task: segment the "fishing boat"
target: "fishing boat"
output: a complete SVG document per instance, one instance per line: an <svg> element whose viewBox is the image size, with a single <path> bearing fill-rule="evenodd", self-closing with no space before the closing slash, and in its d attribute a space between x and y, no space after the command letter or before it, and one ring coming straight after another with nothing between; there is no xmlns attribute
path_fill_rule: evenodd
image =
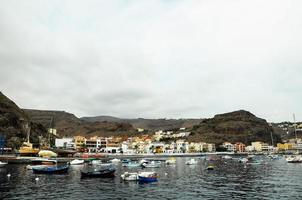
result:
<svg viewBox="0 0 302 200"><path fill-rule="evenodd" d="M85 160L75 159L73 160L68 164L73 165L80 165L84 164L85 161L83 161Z"/></svg>
<svg viewBox="0 0 302 200"><path fill-rule="evenodd" d="M38 159L34 159L31 161L31 165L27 165L26 168L26 169L31 170L35 167L36 168L56 165L57 164L57 160L44 158L36 158Z"/></svg>
<svg viewBox="0 0 302 200"><path fill-rule="evenodd" d="M155 162L157 161L152 161L149 163L142 163L141 166L145 168L159 168L161 164L161 162L159 161Z"/></svg>
<svg viewBox="0 0 302 200"><path fill-rule="evenodd" d="M158 176L157 173L153 172L140 172L138 175L138 180L140 183L144 183L157 182L158 180L157 181Z"/></svg>
<svg viewBox="0 0 302 200"><path fill-rule="evenodd" d="M122 165L123 167L127 167L132 168L133 167L137 167L141 166L141 164L137 162L130 162L128 163L123 163Z"/></svg>
<svg viewBox="0 0 302 200"><path fill-rule="evenodd" d="M0 161L0 168L1 168L8 164L8 163Z"/></svg>
<svg viewBox="0 0 302 200"><path fill-rule="evenodd" d="M62 166L51 166L37 167L33 167L32 169L34 173L41 174L63 174L68 172L69 167L68 165L64 165Z"/></svg>
<svg viewBox="0 0 302 200"><path fill-rule="evenodd" d="M109 167L107 168L94 168L86 169L81 171L81 177L84 178L111 178L115 176L115 168Z"/></svg>
<svg viewBox="0 0 302 200"><path fill-rule="evenodd" d="M27 140L25 143L24 141L21 147L20 147L18 151L20 155L25 156L30 156L30 155L32 156L37 154L40 150L41 149L33 148L33 144L31 143L30 142L30 136L31 128L27 123L24 128L26 130L27 136Z"/></svg>
<svg viewBox="0 0 302 200"><path fill-rule="evenodd" d="M125 173L121 175L121 178L125 181L137 181L138 179L138 173L134 172L130 173L131 172L125 172Z"/></svg>
<svg viewBox="0 0 302 200"><path fill-rule="evenodd" d="M199 162L194 159L192 158L184 164L189 165L195 165Z"/></svg>

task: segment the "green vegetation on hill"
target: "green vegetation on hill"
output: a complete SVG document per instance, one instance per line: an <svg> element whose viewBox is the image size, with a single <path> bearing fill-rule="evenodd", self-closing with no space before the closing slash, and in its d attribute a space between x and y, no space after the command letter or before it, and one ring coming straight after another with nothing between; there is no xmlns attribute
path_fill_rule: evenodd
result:
<svg viewBox="0 0 302 200"><path fill-rule="evenodd" d="M275 144L280 141L280 136L274 133L273 130L265 120L257 117L251 113L243 110L242 110L216 115L212 118L203 120L199 125L196 125L191 128L192 133L189 137L189 141L197 141L212 142L216 144L220 144L226 141L234 143L237 142L242 142L246 144L249 144L254 141L262 141L271 144L271 134L273 135L273 139Z"/></svg>

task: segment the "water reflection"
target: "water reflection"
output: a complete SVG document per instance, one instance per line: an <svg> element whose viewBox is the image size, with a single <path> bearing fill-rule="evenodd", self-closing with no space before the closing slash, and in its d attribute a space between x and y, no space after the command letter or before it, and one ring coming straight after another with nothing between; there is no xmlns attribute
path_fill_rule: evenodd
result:
<svg viewBox="0 0 302 200"><path fill-rule="evenodd" d="M148 169L134 168L130 169L117 165L116 177L107 179L80 179L80 170L85 166L71 166L70 171L67 175L34 175L31 170L26 170L24 165L9 165L5 168L0 168L0 199L62 199L63 197L67 199L75 198L80 199L152 199L156 198L161 199L205 199L209 198L219 199L223 198L254 199L299 199L302 195L300 188L302 187L302 165L298 164L289 164L282 160L271 161L263 157L258 157L264 161L259 164L247 165L234 160L222 160L220 159L211 161L204 159L198 159L197 165L184 165L191 158L176 158L176 165L166 165L163 162L161 168ZM159 181L151 184L140 184L136 182L123 182L119 176L126 171L132 172L137 171L155 170L159 175ZM206 170L208 165L214 165L214 171ZM11 173L11 179L7 178L7 173ZM34 180L38 177L39 181Z"/></svg>

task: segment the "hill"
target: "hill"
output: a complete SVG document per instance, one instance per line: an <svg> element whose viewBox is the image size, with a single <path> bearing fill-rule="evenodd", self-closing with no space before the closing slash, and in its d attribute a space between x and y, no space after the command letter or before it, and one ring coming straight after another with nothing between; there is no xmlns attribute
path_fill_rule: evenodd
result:
<svg viewBox="0 0 302 200"><path fill-rule="evenodd" d="M146 119L142 118L134 119L127 119L119 118L108 116L99 116L95 117L85 117L81 118L82 120L90 122L101 122L105 121L112 122L127 123L131 124L134 128L141 128L149 130L167 130L178 129L182 127L191 127L198 124L203 120L201 119Z"/></svg>
<svg viewBox="0 0 302 200"><path fill-rule="evenodd" d="M102 122L94 121L87 121L81 119L70 113L63 111L39 110L28 109L24 109L24 111L33 121L38 122L49 128L53 128L57 129L57 133L59 134L59 137L68 136L81 135L89 137L94 136L118 136L133 135L138 134L135 128L131 124L123 122L119 122L101 121Z"/></svg>
<svg viewBox="0 0 302 200"><path fill-rule="evenodd" d="M214 118L205 119L198 125L193 126L191 129L192 134L189 137L189 141L199 141L212 142L218 144L220 144L226 141L234 143L237 142L242 142L246 144L249 144L254 141L262 141L271 144L271 133L275 144L281 140L279 135L273 132L272 127L263 119L257 117L251 113L244 110L240 110L228 113L215 115Z"/></svg>
<svg viewBox="0 0 302 200"><path fill-rule="evenodd" d="M17 148L22 144L22 142L26 140L27 136L27 127L29 126L31 129L30 140L35 146L39 146L39 136L46 137L47 131L44 126L38 123L35 123L31 121L29 116L12 101L1 92L0 93L0 135L5 138L7 143L6 146Z"/></svg>

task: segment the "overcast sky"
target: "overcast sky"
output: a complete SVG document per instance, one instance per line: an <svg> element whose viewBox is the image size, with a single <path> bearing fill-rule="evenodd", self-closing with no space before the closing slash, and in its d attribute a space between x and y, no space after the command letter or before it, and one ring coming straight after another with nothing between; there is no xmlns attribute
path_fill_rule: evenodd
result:
<svg viewBox="0 0 302 200"><path fill-rule="evenodd" d="M258 116L271 121L291 120L294 112L298 121L302 118L302 0L195 0L176 0L96 1L28 0L24 1L0 0L0 90L20 106L24 108L63 110L73 113L79 117L85 116L108 115L132 118L140 117L151 118L196 118L211 117L215 114L241 109L249 110Z"/></svg>

